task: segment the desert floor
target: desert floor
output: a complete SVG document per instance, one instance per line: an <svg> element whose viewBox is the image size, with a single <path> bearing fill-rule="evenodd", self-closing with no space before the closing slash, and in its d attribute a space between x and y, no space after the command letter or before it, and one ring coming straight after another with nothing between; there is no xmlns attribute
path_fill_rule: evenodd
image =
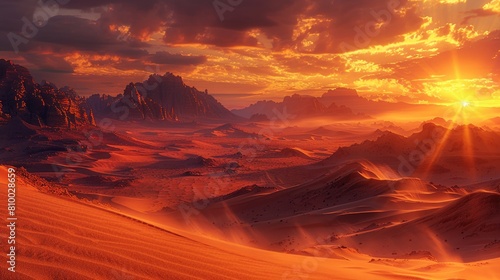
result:
<svg viewBox="0 0 500 280"><path fill-rule="evenodd" d="M2 152L6 162L18 167L17 200L16 274L1 269L1 279L359 279L365 277L369 279L499 279L500 251L500 235L498 179L490 177L492 173L478 171L473 182L464 181L456 166L455 154L445 154L445 159L436 161L449 170L450 178L431 170L429 178L400 176L382 154L371 153L372 158L341 162L333 155L338 148L377 139L383 133L384 125L349 123L326 127L318 126L306 127L285 125L275 126L257 123L229 124L170 124L166 129L157 124L133 125L116 123L115 131L103 132L38 129L22 123L16 129L30 136L5 142ZM6 204L7 165L3 165L0 172L1 205ZM475 157L477 163L494 163L499 159L494 152ZM87 149L81 151L74 145L87 144ZM400 129L407 136L418 131ZM1 207L1 217L7 217L6 207ZM399 146L396 140L388 146ZM8 237L2 230L2 240Z"/></svg>

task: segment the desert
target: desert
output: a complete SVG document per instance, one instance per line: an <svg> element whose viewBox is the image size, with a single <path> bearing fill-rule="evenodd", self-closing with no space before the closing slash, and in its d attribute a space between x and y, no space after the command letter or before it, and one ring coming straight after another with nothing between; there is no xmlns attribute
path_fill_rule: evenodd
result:
<svg viewBox="0 0 500 280"><path fill-rule="evenodd" d="M499 27L500 0L354 0L350 1L304 0L144 0L62 1L0 0L0 220L0 279L136 280L143 279L259 279L500 280L500 33Z"/></svg>

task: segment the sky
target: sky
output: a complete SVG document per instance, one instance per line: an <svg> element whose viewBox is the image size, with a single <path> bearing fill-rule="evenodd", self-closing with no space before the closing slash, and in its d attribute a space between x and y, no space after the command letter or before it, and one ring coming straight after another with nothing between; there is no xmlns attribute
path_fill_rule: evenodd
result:
<svg viewBox="0 0 500 280"><path fill-rule="evenodd" d="M356 88L361 95L370 99L419 103L450 103L467 101L482 106L500 106L500 0L197 0L16 0L0 0L0 57L29 68L37 81L48 80L59 86L70 85L81 95L122 93L126 84L145 80L150 74L170 72L182 76L186 84L213 94L228 108L239 108L264 99L278 100L295 93L319 96L330 88L343 87Z"/></svg>

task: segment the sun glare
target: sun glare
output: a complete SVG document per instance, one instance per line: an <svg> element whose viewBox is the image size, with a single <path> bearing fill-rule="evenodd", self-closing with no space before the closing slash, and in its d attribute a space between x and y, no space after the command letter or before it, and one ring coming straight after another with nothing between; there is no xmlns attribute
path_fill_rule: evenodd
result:
<svg viewBox="0 0 500 280"><path fill-rule="evenodd" d="M470 124L480 120L484 120L488 115L487 111L485 111L483 107L479 105L476 100L463 98L464 99L458 99L458 101L454 103L452 111L456 114L454 117L454 122L460 124ZM452 112L448 113L447 118L451 117Z"/></svg>

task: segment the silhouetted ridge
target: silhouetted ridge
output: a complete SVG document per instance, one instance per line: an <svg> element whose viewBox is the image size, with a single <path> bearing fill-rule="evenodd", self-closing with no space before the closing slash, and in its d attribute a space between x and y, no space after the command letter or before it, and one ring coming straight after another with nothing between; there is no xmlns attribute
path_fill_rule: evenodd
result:
<svg viewBox="0 0 500 280"><path fill-rule="evenodd" d="M307 95L295 94L291 96L285 96L282 102L266 101L260 101L242 109L234 110L232 112L240 116L248 118L257 115L264 115L271 119L281 118L284 114L287 118L294 119L317 117L329 117L339 119L366 119L370 117L362 113L354 113L351 108L341 105L339 106L335 104L324 104L320 98Z"/></svg>

